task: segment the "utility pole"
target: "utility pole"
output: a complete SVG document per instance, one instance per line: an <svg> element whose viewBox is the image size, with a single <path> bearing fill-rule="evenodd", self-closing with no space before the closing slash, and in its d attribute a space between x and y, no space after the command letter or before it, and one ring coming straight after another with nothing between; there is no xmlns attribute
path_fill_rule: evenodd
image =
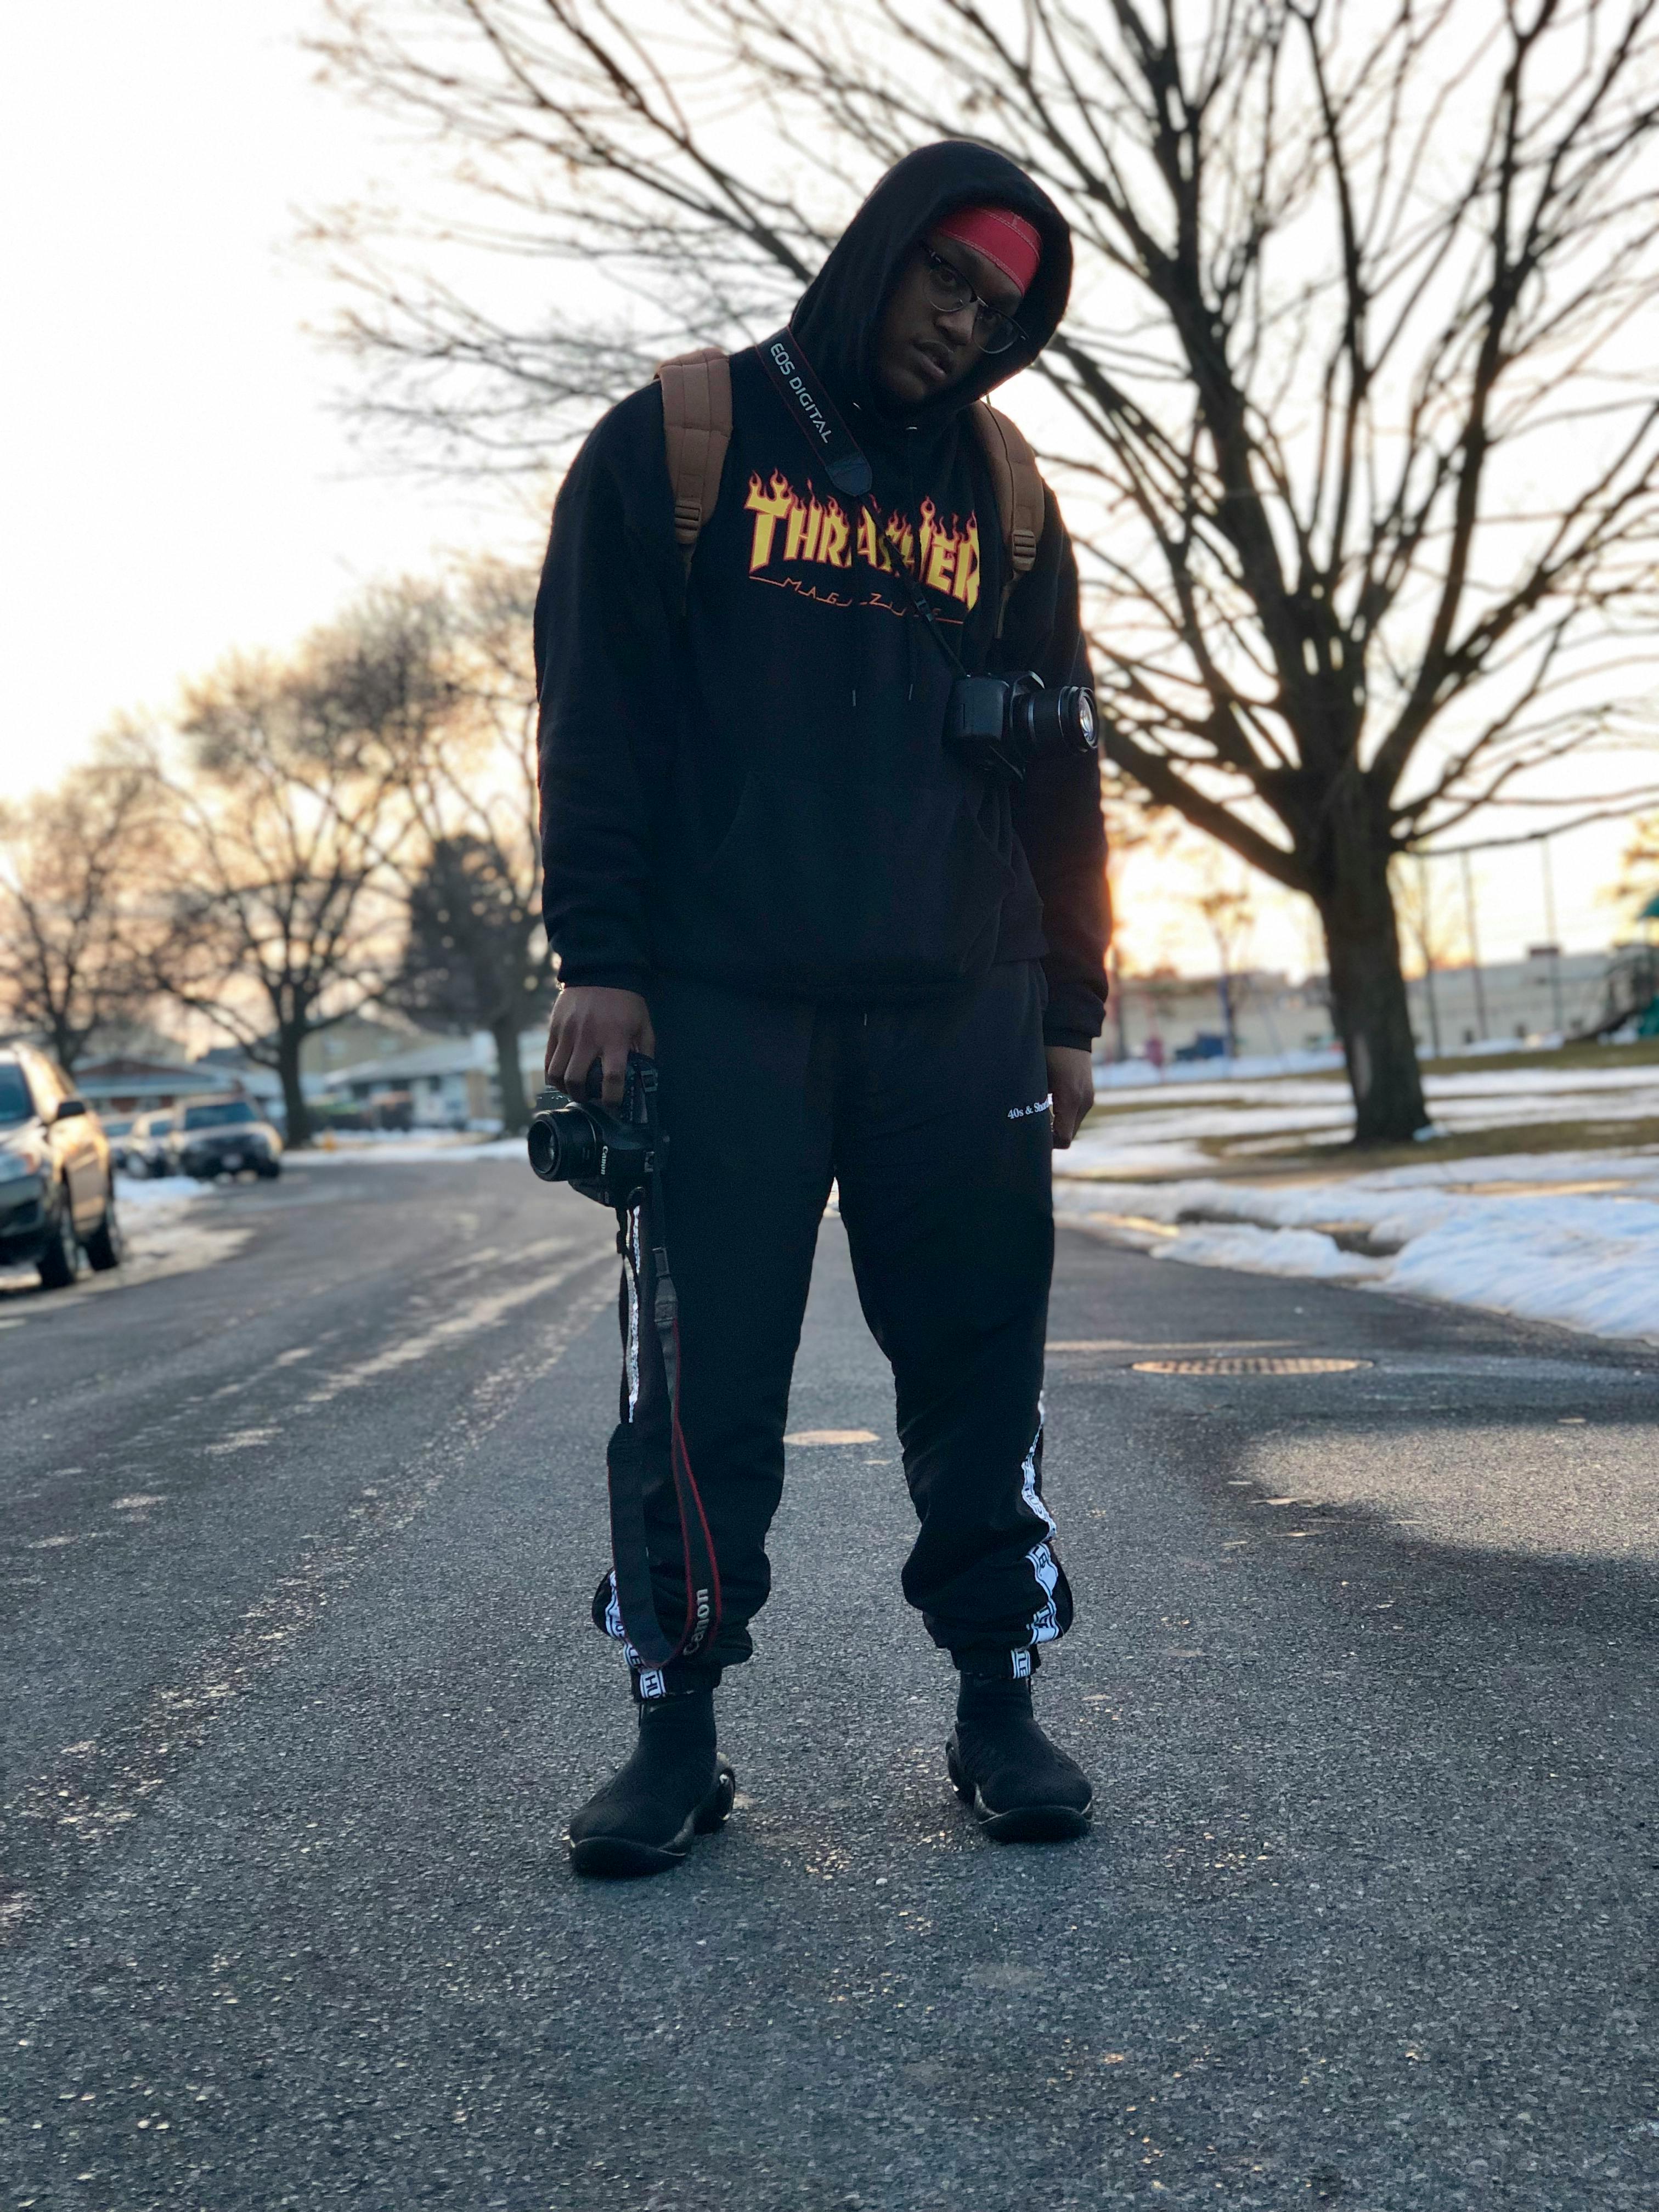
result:
<svg viewBox="0 0 1659 2212"><path fill-rule="evenodd" d="M1547 926L1551 950L1552 975L1552 993L1554 1025L1557 1035L1565 1040L1565 1022L1560 971L1560 951L1556 915L1553 867L1549 836L1547 832L1540 838L1543 878Z"/></svg>
<svg viewBox="0 0 1659 2212"><path fill-rule="evenodd" d="M1424 984L1434 1057L1441 1058L1443 1050L1433 979L1432 933L1428 871L1426 856L1420 853L1418 856L1421 926L1420 942L1424 963Z"/></svg>
<svg viewBox="0 0 1659 2212"><path fill-rule="evenodd" d="M1484 1042L1489 1036L1476 923L1476 914L1470 853L1466 847L1460 854L1466 916L1466 926L1471 957L1474 995L1480 1038Z"/></svg>

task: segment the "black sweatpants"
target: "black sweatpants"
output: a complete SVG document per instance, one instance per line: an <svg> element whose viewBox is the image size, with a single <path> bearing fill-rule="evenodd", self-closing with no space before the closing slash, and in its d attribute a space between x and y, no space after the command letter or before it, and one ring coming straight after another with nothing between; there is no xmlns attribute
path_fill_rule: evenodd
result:
<svg viewBox="0 0 1659 2212"><path fill-rule="evenodd" d="M781 1496L789 1390L818 1228L834 1180L866 1319L893 1368L904 1472L921 1525L902 1583L933 1638L969 1673L1029 1674L1037 1650L1068 1627L1073 1607L1042 1492L1043 1346L1053 1250L1050 1115L1042 1031L1043 983L1036 963L999 965L970 994L922 1006L861 1009L763 1000L687 979L663 978L650 995L669 1152L665 1181L668 1248L680 1298L682 1425L720 1567L723 1622L713 1648L667 1673L669 1687L750 1656L749 1625L770 1590L765 1538ZM646 1507L653 1583L663 1622L684 1619L686 1596L678 1519L665 1478ZM595 1620L622 1633L608 1579L595 1602ZM662 1676L640 1676L641 1694L660 1694Z"/></svg>

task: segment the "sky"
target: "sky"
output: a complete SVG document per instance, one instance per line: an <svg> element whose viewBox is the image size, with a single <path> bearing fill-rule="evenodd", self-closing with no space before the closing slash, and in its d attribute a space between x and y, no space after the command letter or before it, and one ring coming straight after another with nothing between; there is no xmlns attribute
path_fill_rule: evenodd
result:
<svg viewBox="0 0 1659 2212"><path fill-rule="evenodd" d="M420 155L398 143L390 127L320 87L298 41L319 20L317 0L54 1L8 11L8 64L0 93L0 290L7 332L0 365L0 645L8 678L0 715L0 799L52 781L121 713L167 712L183 683L234 649L284 647L373 579L430 569L450 550L533 556L545 531L543 495L411 477L355 445L339 411L353 370L319 341L338 303L325 272L295 245L307 213L378 188L421 191ZM1134 856L1119 884L1123 950L1131 964L1213 965L1187 849ZM1559 937L1573 950L1602 946L1617 933L1618 912L1606 899L1625 833L1606 825L1559 841L1553 854ZM1482 952L1513 957L1545 936L1540 857L1532 848L1476 863ZM1306 905L1257 880L1248 960L1301 974L1314 956Z"/></svg>
<svg viewBox="0 0 1659 2212"><path fill-rule="evenodd" d="M0 794L52 778L121 709L166 709L183 678L204 671L231 648L282 647L373 577L429 567L447 547L530 552L545 520L503 505L501 494L395 476L354 447L337 407L350 370L313 337L336 306L331 286L294 246L303 214L398 171L386 128L318 88L298 37L318 19L313 0L55 1L7 11L7 65L0 92L0 287L7 336L0 354L0 639L9 677L0 726Z"/></svg>

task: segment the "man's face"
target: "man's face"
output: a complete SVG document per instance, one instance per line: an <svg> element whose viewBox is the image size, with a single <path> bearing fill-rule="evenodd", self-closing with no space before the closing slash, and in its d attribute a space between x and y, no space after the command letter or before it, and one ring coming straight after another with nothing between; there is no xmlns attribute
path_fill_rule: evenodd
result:
<svg viewBox="0 0 1659 2212"><path fill-rule="evenodd" d="M952 386L981 360L982 349L973 334L977 310L972 299L956 308L940 307L935 298L938 274L927 258L930 252L955 270L974 294L1000 314L1013 315L1023 295L1011 278L983 253L963 241L929 231L910 254L887 301L878 337L876 366L878 380L889 396L904 404L915 404Z"/></svg>

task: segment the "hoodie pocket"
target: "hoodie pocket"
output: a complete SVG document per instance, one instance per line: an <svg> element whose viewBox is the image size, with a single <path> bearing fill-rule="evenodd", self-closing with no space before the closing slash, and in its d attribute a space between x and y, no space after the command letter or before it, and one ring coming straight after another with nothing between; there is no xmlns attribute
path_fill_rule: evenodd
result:
<svg viewBox="0 0 1659 2212"><path fill-rule="evenodd" d="M977 824L965 789L951 785L835 787L789 779L750 776L744 787L737 814L709 865L707 886L744 965L805 993L927 993L984 971L994 956L999 910L1017 880L1014 871Z"/></svg>

